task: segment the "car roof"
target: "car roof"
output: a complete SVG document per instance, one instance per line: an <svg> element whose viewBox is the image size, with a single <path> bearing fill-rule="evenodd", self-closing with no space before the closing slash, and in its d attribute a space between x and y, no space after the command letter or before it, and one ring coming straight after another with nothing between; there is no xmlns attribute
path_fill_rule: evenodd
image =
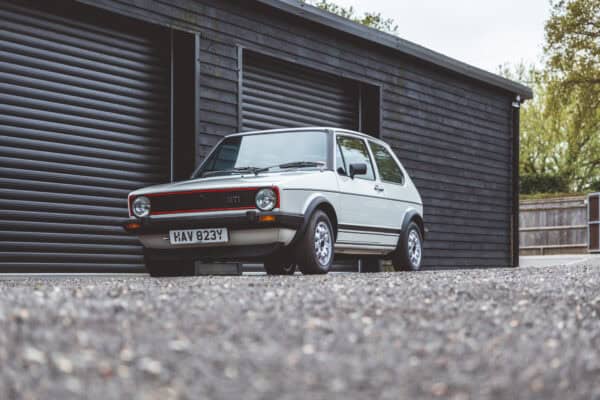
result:
<svg viewBox="0 0 600 400"><path fill-rule="evenodd" d="M276 133L291 132L314 131L327 131L325 132L333 131L342 133L346 133L361 137L372 141L378 143L388 146L388 144L382 140L378 138L365 133L355 131L341 128L329 127L301 127L299 128L284 128L265 130L252 131L236 133L225 136L226 137L233 137L250 135L261 134Z"/></svg>

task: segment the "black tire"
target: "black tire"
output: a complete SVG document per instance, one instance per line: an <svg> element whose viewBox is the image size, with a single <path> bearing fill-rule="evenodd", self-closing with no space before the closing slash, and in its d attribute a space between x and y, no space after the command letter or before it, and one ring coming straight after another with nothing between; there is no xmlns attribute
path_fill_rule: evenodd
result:
<svg viewBox="0 0 600 400"><path fill-rule="evenodd" d="M155 255L151 255L146 253L144 259L147 272L153 277L166 277L189 276L195 276L195 265L193 260L188 260L173 258L168 259L163 257L159 257Z"/></svg>
<svg viewBox="0 0 600 400"><path fill-rule="evenodd" d="M268 275L293 275L296 270L296 265L293 261L292 257L286 254L282 250L268 257L264 261L264 269ZM290 251L288 248L288 252Z"/></svg>
<svg viewBox="0 0 600 400"><path fill-rule="evenodd" d="M363 273L374 273L381 272L381 268L380 259L377 257L365 257L361 258L361 266L360 271Z"/></svg>
<svg viewBox="0 0 600 400"><path fill-rule="evenodd" d="M316 210L311 216L303 236L297 245L297 257L298 266L301 272L306 275L319 274L324 274L328 273L332 264L334 256L335 238L330 220L326 213L320 210ZM317 228L321 237L321 241L316 241ZM317 246L319 246L319 257L317 254ZM326 257L325 253L329 254Z"/></svg>
<svg viewBox="0 0 600 400"><path fill-rule="evenodd" d="M410 222L405 231L401 233L397 248L392 258L393 265L396 271L416 271L420 269L423 256L423 241L421 231L418 225L414 222ZM417 249L414 245L418 247L418 256L414 253ZM415 244L414 238L418 239Z"/></svg>

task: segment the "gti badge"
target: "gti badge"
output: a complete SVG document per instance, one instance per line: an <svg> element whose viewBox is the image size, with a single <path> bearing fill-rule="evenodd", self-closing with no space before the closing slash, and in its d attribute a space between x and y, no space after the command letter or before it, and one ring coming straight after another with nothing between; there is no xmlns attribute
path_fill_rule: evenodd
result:
<svg viewBox="0 0 600 400"><path fill-rule="evenodd" d="M233 195L229 196L226 196L226 203L229 204L238 204L242 201L241 200L239 195Z"/></svg>

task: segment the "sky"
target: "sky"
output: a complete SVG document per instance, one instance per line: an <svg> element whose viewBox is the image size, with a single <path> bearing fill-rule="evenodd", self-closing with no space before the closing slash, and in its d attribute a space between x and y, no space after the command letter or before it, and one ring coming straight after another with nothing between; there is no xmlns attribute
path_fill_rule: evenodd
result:
<svg viewBox="0 0 600 400"><path fill-rule="evenodd" d="M516 64L522 61L528 64L539 64L544 42L544 24L549 16L549 0L420 0L416 1L404 0L333 0L337 5L352 6L361 14L365 11L381 12L383 16L394 19L399 27L399 36L435 51L494 73L498 72L498 66L505 63Z"/></svg>

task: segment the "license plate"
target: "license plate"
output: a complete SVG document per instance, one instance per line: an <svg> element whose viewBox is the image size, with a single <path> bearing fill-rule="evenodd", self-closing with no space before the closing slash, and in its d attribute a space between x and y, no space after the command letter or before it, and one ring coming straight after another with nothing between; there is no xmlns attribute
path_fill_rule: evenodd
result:
<svg viewBox="0 0 600 400"><path fill-rule="evenodd" d="M174 245L191 244L223 243L228 241L228 233L227 228L210 228L206 229L171 230L169 233L170 243Z"/></svg>

